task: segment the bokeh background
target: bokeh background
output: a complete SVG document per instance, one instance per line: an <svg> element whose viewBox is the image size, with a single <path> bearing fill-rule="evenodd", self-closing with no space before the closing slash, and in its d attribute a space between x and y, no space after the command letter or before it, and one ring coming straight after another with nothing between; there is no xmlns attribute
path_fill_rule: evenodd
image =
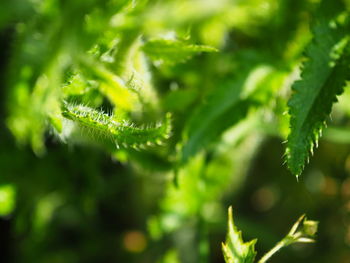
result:
<svg viewBox="0 0 350 263"><path fill-rule="evenodd" d="M121 28L128 34L134 24L142 24L143 38L169 34L196 43L216 47L219 52L199 55L187 61L173 64L148 62L154 88L158 94L160 111L173 113L173 134L167 150L160 156L133 151L115 152L93 144L62 140L49 128L45 130L43 137L45 151L38 153L38 145L20 139L21 128L16 130L12 124L14 120L24 127L35 127L36 117L23 121L24 112L31 108L30 102L21 108L13 97L19 96L17 80L21 78L18 69L23 61L38 71L44 71L48 64L40 58L55 48L48 35L59 25L63 31L73 31L63 36L67 43L75 42L73 35L93 44L96 33L88 35L92 39L85 39L75 22L91 12L102 18L105 10L120 12L123 1L78 1L49 0L37 1L13 0L0 3L0 205L0 262L48 262L52 263L95 262L111 263L120 262L160 263L223 262L220 243L225 240L227 221L227 208L232 205L236 225L243 233L244 240L259 239L256 246L259 258L285 235L298 217L306 212L308 218L320 221L316 243L287 247L272 258L271 262L328 262L350 263L350 172L349 91L341 96L317 149L299 180L289 173L283 159L285 147L284 143L288 129L288 116L284 115L291 85L297 76L304 49L311 38L310 25L318 13L319 0L233 0L201 1L197 0L157 1L124 1L136 6L137 11L128 13L118 21L117 32ZM229 123L180 168L171 164L171 160L184 143L183 137L190 118L220 87L241 86L256 93L257 109L252 109L235 123ZM106 24L103 18L96 28L101 31ZM97 99L102 107L112 107L106 101ZM74 48L88 49L77 40ZM235 116L227 113L221 121ZM96 96L91 92L83 100ZM61 24L56 21L72 18ZM268 92L258 92L268 86ZM349 2L343 1L345 11ZM215 119L208 127L217 125ZM38 43L44 43L43 47L37 48Z"/></svg>

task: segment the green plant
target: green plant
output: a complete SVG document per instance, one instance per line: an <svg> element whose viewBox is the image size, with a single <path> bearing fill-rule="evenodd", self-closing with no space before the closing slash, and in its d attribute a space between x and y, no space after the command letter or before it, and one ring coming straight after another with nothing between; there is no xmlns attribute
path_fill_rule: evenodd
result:
<svg viewBox="0 0 350 263"><path fill-rule="evenodd" d="M255 261L256 253L254 246L257 241L256 239L246 243L243 242L241 232L237 230L236 226L234 224L232 214L232 207L230 207L228 213L228 231L227 236L226 243L222 243L222 248L226 263L238 263L242 262L247 263L252 263ZM302 215L293 226L287 235L280 241L257 262L260 263L264 263L268 260L277 252L282 248L290 245L294 243L310 243L315 241L313 239L317 231L318 222L309 220L306 219L305 215Z"/></svg>
<svg viewBox="0 0 350 263"><path fill-rule="evenodd" d="M306 49L306 54L308 61L304 64L301 75L302 79L300 81L296 81L293 87L294 94L289 102L291 121L291 131L288 138L288 143L286 152L288 165L292 173L298 176L300 175L305 163L309 158L309 152L313 153L313 149L317 144L327 117L331 112L332 104L337 100L336 96L341 94L346 83L349 78L349 36L347 33L349 27L348 23L348 14L344 12L341 4L334 12L333 8L339 4L329 3L325 0L320 8L320 15L315 20L313 31L313 40Z"/></svg>
<svg viewBox="0 0 350 263"><path fill-rule="evenodd" d="M50 158L50 147L69 147L77 151L87 149L87 164L80 164L79 154L72 158L63 150L54 157L76 165L68 173L76 174L79 169L90 175L80 179L92 188L71 189L68 178L57 190L51 180L38 176L36 184L15 174L28 173L33 176L43 170L66 172L53 161L32 172L16 170L17 162L26 167L30 154L17 152L9 142L2 147L0 160L4 160L4 175L0 182L6 191L1 211L5 217L18 209L15 233L19 236L26 232L33 239L23 246L22 257L31 261L48 238L39 231L50 233L50 223L56 226L54 220L65 200L72 200L96 225L100 202L113 203L113 189L127 189L123 184L129 180L144 190L134 189L135 201L124 201L136 211L133 218L143 218L142 226L149 235L150 242L160 249L151 249L149 262L210 262L210 233L223 231L225 208L232 203L244 187L258 151L269 137L277 138L279 142L286 141L285 158L288 169L298 179L325 130L325 139L349 143L346 125L350 111L347 105L350 55L349 42L349 1L238 0L234 1L216 0L204 4L198 0L174 0L158 1L136 0L52 0L36 1L16 0L0 3L0 30L4 32L9 54L5 75L4 125L14 137L17 144L24 152L28 144L38 158ZM229 209L229 226L227 240L222 246L227 263L253 262L255 258L254 241L244 243L232 220L232 213ZM296 242L312 241L316 231L316 223L301 216L287 236L258 262L262 263L281 248ZM115 168L119 176L105 182L100 178L104 165L101 156L108 157L122 167ZM343 100L335 106L335 122L328 121L334 103L344 91ZM63 224L80 221L68 214L56 220ZM23 223L33 209L34 220ZM110 205L123 215L131 212ZM15 198L25 201L15 209ZM90 246L101 252L95 245L85 244L84 253ZM91 233L82 226L76 226L83 233ZM45 263L50 254L36 260ZM7 152L20 157L12 160ZM136 259L129 257L120 261L128 262ZM326 121L332 124L330 129L325 129ZM278 155L274 163L282 164ZM33 249L31 243L39 245Z"/></svg>

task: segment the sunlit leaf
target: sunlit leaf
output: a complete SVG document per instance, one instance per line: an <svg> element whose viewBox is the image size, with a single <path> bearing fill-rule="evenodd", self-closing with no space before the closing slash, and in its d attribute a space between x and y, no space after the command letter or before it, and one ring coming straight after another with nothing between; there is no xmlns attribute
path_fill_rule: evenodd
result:
<svg viewBox="0 0 350 263"><path fill-rule="evenodd" d="M317 144L327 117L331 112L333 103L337 101L337 95L341 94L345 85L346 80L350 79L350 53L349 38L346 27L324 17L321 17L314 26L313 30L314 38L306 50L306 56L308 60L304 63L301 75L301 80L296 81L292 88L294 93L288 103L289 107L291 131L288 137L288 142L286 152L286 156L287 164L291 172L298 177L301 173L305 164L309 159L309 155L313 153L313 149Z"/></svg>
<svg viewBox="0 0 350 263"><path fill-rule="evenodd" d="M242 239L242 235L241 233L234 224L232 213L232 207L230 207L228 211L228 230L226 239L226 243L222 243L222 248L225 260L226 263L253 263L256 255L255 247L256 239L245 243Z"/></svg>
<svg viewBox="0 0 350 263"><path fill-rule="evenodd" d="M201 45L195 45L186 43L178 40L158 39L154 39L146 42L143 47L144 52L153 60L155 61L172 64L186 61L195 55L204 52L217 52L217 49L209 46Z"/></svg>
<svg viewBox="0 0 350 263"><path fill-rule="evenodd" d="M0 216L6 216L12 213L15 207L16 201L16 191L14 186L10 184L5 184L7 185L0 185Z"/></svg>

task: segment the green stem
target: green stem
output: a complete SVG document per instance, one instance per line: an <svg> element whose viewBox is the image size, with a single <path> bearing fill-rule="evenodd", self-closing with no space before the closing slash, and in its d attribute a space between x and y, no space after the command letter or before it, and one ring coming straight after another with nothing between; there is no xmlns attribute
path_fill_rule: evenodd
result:
<svg viewBox="0 0 350 263"><path fill-rule="evenodd" d="M286 238L285 238L279 242L269 251L257 262L259 263L263 263L267 262L270 258L282 248L286 246L287 246Z"/></svg>
<svg viewBox="0 0 350 263"><path fill-rule="evenodd" d="M116 49L113 55L115 60L113 64L113 70L116 74L117 75L122 76L125 71L126 71L128 66L130 66L130 57L134 55L135 49L135 44L139 36L139 31L135 29L124 36L116 46Z"/></svg>

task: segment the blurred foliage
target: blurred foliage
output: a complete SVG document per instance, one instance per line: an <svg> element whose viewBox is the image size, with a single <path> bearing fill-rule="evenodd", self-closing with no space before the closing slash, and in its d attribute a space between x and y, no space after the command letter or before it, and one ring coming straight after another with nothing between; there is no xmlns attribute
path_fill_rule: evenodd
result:
<svg viewBox="0 0 350 263"><path fill-rule="evenodd" d="M333 103L348 79L348 18L349 1L315 0L161 0L13 0L0 2L0 69L2 89L0 107L0 228L1 262L157 262L161 263L224 262L220 245L226 234L226 208L233 204L237 224L248 239L257 238L256 250L258 259L276 243L295 217L304 213L320 221L317 243L308 246L294 245L274 256L274 262L349 262L350 230L350 173L349 89L345 89L332 111L332 120L328 117ZM330 125L298 184L283 165L284 141L289 137L286 159L293 173L299 175L327 119Z"/></svg>

